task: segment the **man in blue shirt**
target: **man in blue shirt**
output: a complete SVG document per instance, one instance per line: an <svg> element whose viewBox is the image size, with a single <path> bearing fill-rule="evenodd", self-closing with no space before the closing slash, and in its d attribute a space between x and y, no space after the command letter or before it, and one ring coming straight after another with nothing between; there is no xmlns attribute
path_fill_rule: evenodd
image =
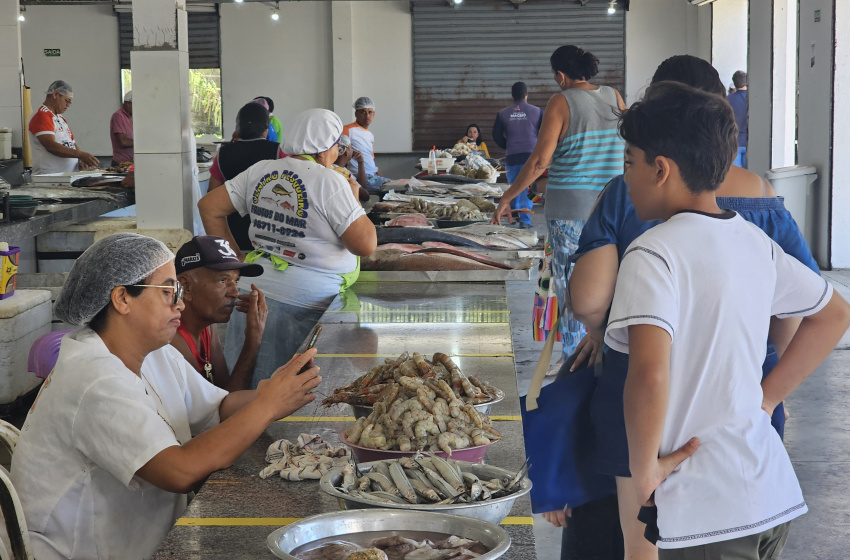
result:
<svg viewBox="0 0 850 560"><path fill-rule="evenodd" d="M728 96L727 99L733 109L739 132L738 137L738 154L733 164L746 169L746 156L748 136L748 102L747 79L747 73L739 69L733 75L733 81L736 91Z"/></svg>
<svg viewBox="0 0 850 560"><path fill-rule="evenodd" d="M543 111L539 108L527 103L528 92L525 82L516 82L512 87L512 95L514 103L499 112L495 121L493 129L493 137L497 145L506 150L505 164L508 183L513 183L523 166L530 156L535 146L542 121ZM520 209L532 210L533 205L526 190L511 201L511 208L515 210ZM531 217L529 213L519 213L519 227L531 228Z"/></svg>

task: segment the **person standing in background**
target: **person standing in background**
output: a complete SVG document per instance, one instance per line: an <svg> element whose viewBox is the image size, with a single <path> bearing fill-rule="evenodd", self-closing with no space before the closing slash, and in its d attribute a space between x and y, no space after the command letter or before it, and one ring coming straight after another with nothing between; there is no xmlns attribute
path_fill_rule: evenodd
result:
<svg viewBox="0 0 850 560"><path fill-rule="evenodd" d="M133 113L132 96L132 91L125 94L121 108L113 114L110 120L110 136L113 152L113 158L112 165L116 166L121 163L132 162L134 157L133 142L133 130L132 117Z"/></svg>
<svg viewBox="0 0 850 560"><path fill-rule="evenodd" d="M505 165L508 183L513 183L516 179L523 166L529 158L537 142L538 132L542 124L543 112L540 108L527 103L528 94L527 85L523 82L515 82L512 87L513 104L507 107L498 113L493 128L493 137L498 146L506 150ZM531 211L533 204L528 196L528 189L524 189L509 203L512 210L524 209ZM520 228L531 228L531 213L521 212L518 218Z"/></svg>
<svg viewBox="0 0 850 560"><path fill-rule="evenodd" d="M58 79L48 86L45 100L31 118L28 125L33 163L32 173L37 174L59 173L73 171L78 165L81 170L97 167L100 161L91 154L79 149L66 119L62 114L71 106L73 99L73 91L70 84Z"/></svg>
<svg viewBox="0 0 850 560"><path fill-rule="evenodd" d="M352 106L355 110L355 122L349 124L344 127L342 133L351 139L351 145L354 150L362 154L368 182L368 189L375 191L383 184L391 179L381 176L374 159L374 146L375 138L372 132L368 130L375 116L375 104L369 97L359 97ZM357 176L360 164L358 160L354 159L349 162L349 169Z"/></svg>
<svg viewBox="0 0 850 560"><path fill-rule="evenodd" d="M748 109L747 72L738 69L733 75L733 84L736 90L728 96L727 100L732 107L735 115L736 123L738 127L738 151L737 156L733 164L743 168L747 167L746 157L748 137Z"/></svg>
<svg viewBox="0 0 850 560"><path fill-rule="evenodd" d="M273 115L274 107L274 101L269 97L265 96L261 96L254 99L254 103L260 100L265 100L265 105L269 112L269 132L267 138L268 140L280 143L282 142L282 124L280 120Z"/></svg>

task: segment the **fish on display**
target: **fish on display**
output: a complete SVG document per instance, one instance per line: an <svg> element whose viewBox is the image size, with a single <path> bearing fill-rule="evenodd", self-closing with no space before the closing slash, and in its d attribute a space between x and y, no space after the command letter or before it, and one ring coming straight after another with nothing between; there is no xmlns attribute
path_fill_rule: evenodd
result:
<svg viewBox="0 0 850 560"><path fill-rule="evenodd" d="M390 243L413 244L421 244L425 242L440 242L455 246L470 247L482 249L487 248L488 246L457 235L448 234L441 231L425 228L379 228L377 231L377 240L379 245Z"/></svg>

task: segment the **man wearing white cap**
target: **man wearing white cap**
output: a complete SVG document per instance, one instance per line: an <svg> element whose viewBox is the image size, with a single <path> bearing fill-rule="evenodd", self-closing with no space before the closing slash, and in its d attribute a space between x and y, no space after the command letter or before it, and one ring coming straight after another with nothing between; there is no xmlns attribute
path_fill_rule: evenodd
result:
<svg viewBox="0 0 850 560"><path fill-rule="evenodd" d="M124 95L122 107L112 115L110 122L110 138L112 143L113 153L113 165L133 161L134 154L133 147L132 102L132 90Z"/></svg>
<svg viewBox="0 0 850 560"><path fill-rule="evenodd" d="M352 106L355 110L355 122L346 125L342 132L351 139L351 145L353 149L361 153L363 157L363 163L370 190L376 190L389 179L381 176L374 159L374 148L375 136L367 129L375 117L375 104L369 97L359 97ZM348 166L356 176L360 164L358 160L351 159Z"/></svg>

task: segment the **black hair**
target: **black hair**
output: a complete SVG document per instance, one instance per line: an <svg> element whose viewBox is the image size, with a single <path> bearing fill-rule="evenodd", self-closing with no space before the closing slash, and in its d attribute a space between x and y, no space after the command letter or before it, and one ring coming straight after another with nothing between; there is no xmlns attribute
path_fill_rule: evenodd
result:
<svg viewBox="0 0 850 560"><path fill-rule="evenodd" d="M100 334L105 327L107 322L108 312L112 305L111 300L93 317L87 326L97 333ZM142 292L144 288L142 287L131 285L123 286L131 297L138 297ZM142 279L139 283L147 283L147 279Z"/></svg>
<svg viewBox="0 0 850 560"><path fill-rule="evenodd" d="M237 114L236 121L236 131L240 139L247 140L261 138L263 134L269 127L269 111L257 102L251 102L244 105Z"/></svg>
<svg viewBox="0 0 850 560"><path fill-rule="evenodd" d="M724 97L726 96L726 89L716 69L708 62L700 58L690 55L676 55L665 60L660 64L653 75L651 83L655 83L663 81L673 81L682 83L697 89Z"/></svg>
<svg viewBox="0 0 850 560"><path fill-rule="evenodd" d="M274 103L272 99L269 97L264 96L256 98L265 100L268 106L268 109L270 113L274 113Z"/></svg>
<svg viewBox="0 0 850 560"><path fill-rule="evenodd" d="M562 72L569 78L573 80L588 80L595 76L599 70L599 59L591 53L573 45L566 45L560 47L554 51L550 58L550 62L552 70L558 72Z"/></svg>
<svg viewBox="0 0 850 560"><path fill-rule="evenodd" d="M652 164L657 156L663 156L674 161L688 190L695 194L716 190L724 180L737 154L737 126L731 106L722 98L678 82L665 81L653 84L647 89L642 100L634 104L624 113L619 126L620 134L627 143L644 151L647 163Z"/></svg>
<svg viewBox="0 0 850 560"><path fill-rule="evenodd" d="M513 84L511 90L513 99L516 101L519 101L526 97L528 92L527 86L524 82L518 81Z"/></svg>
<svg viewBox="0 0 850 560"><path fill-rule="evenodd" d="M478 137L475 142L479 144L483 141L483 137L481 129L478 125L473 123L474 124L469 124L466 128L464 135L468 132L469 128L473 128L473 127L477 129L479 134Z"/></svg>
<svg viewBox="0 0 850 560"><path fill-rule="evenodd" d="M738 70L733 74L732 79L736 89L747 87L748 83L748 79L746 71Z"/></svg>

